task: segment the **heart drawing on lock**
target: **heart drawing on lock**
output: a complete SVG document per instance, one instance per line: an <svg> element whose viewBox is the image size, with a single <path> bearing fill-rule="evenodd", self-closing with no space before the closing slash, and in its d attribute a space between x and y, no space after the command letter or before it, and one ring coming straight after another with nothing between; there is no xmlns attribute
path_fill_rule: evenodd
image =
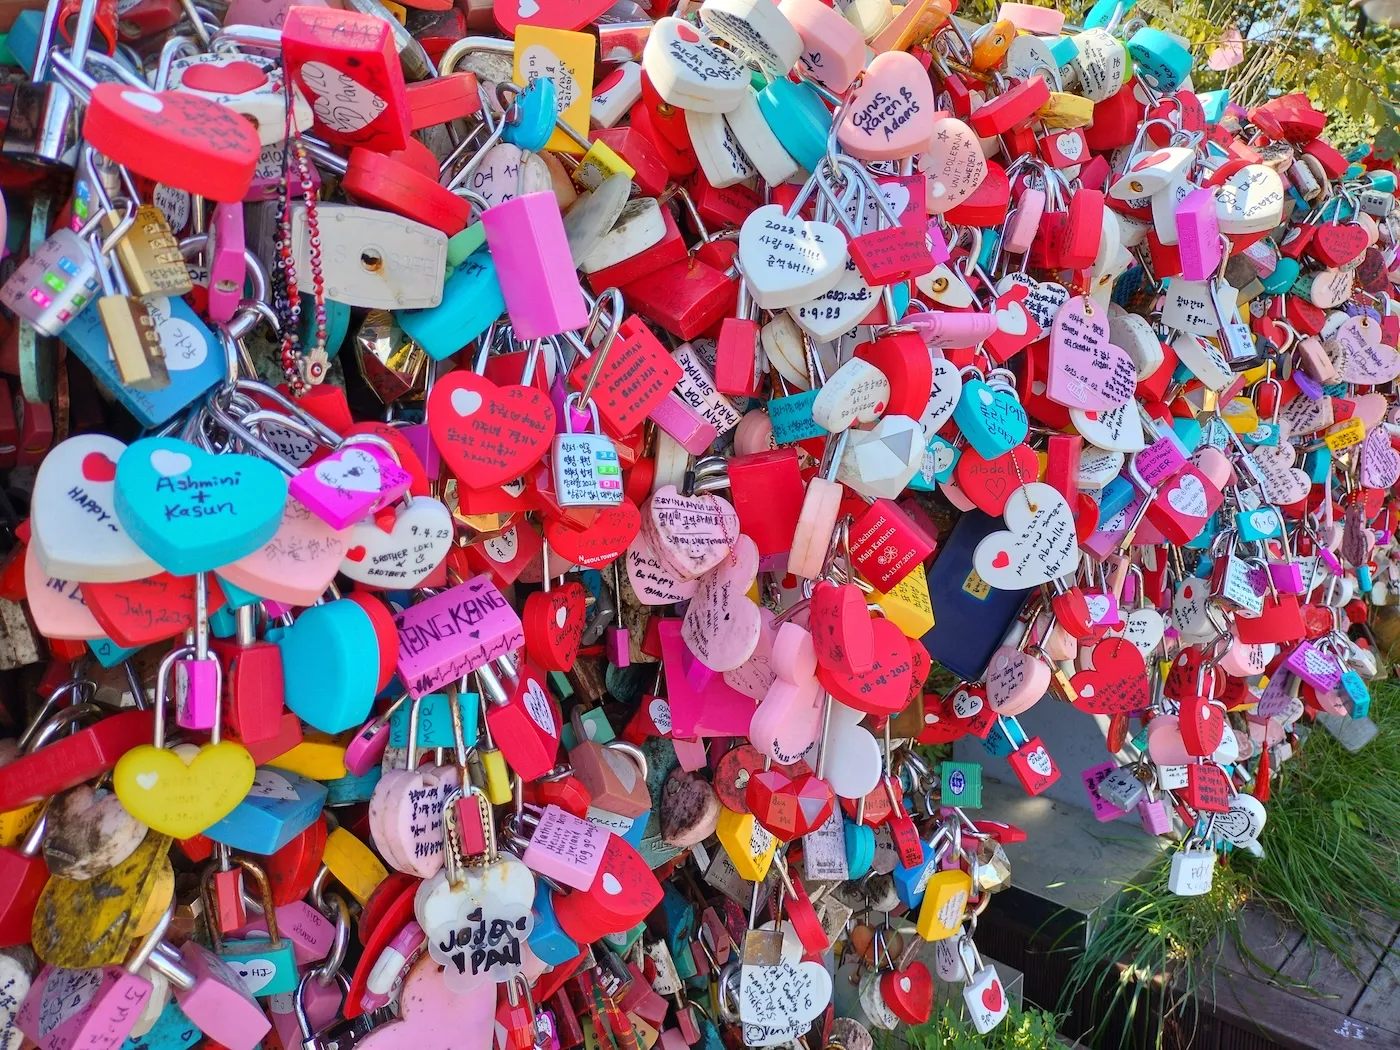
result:
<svg viewBox="0 0 1400 1050"><path fill-rule="evenodd" d="M142 745L124 753L113 771L113 788L125 808L132 816L157 832L185 839L206 830L233 811L246 796L256 776L256 765L246 749L234 742L223 741L193 749L189 744L175 750Z"/></svg>
<svg viewBox="0 0 1400 1050"><path fill-rule="evenodd" d="M1042 777L1050 777L1054 771L1054 765L1044 746L1040 745L1026 755L1025 761L1027 766Z"/></svg>
<svg viewBox="0 0 1400 1050"><path fill-rule="evenodd" d="M741 533L725 558L701 578L695 596L690 602L682 623L681 636L692 653L707 667L720 672L735 670L749 659L758 643L762 624L758 605L746 595L758 573L759 557L756 543Z"/></svg>
<svg viewBox="0 0 1400 1050"><path fill-rule="evenodd" d="M45 572L52 577L80 582L119 582L141 578L159 571L155 561L137 546L117 517L113 498L116 465L128 446L116 439L100 434L81 434L58 443L44 456L34 481L30 515L31 543Z"/></svg>
<svg viewBox="0 0 1400 1050"><path fill-rule="evenodd" d="M527 649L534 660L546 670L563 671L573 668L587 620L586 591L581 583L571 581L548 592L536 592L527 598L521 616Z"/></svg>
<svg viewBox="0 0 1400 1050"><path fill-rule="evenodd" d="M548 452L555 433L555 413L547 395L533 386L507 385L502 387L475 373L458 370L438 380L429 396L427 417L433 441L452 473L471 488L489 488L522 476Z"/></svg>
<svg viewBox="0 0 1400 1050"><path fill-rule="evenodd" d="M1174 484L1169 483L1166 499L1168 505L1173 509L1185 515L1193 517L1206 517L1210 511L1204 486L1200 479L1193 474L1183 473Z"/></svg>
<svg viewBox="0 0 1400 1050"><path fill-rule="evenodd" d="M1006 590L1022 590L1055 580L1073 571L1078 562L1078 544L1073 516L1063 496L1052 486L1036 482L1019 488L1008 499L1002 514L1009 531L993 532L980 541L974 552L974 566L983 580L991 586Z"/></svg>
<svg viewBox="0 0 1400 1050"><path fill-rule="evenodd" d="M237 453L213 455L191 444L172 438L152 437L134 442L118 460L114 491L116 515L135 543L164 569L179 576L212 570L251 553L275 536L287 498L287 481L282 472L264 459Z"/></svg>
<svg viewBox="0 0 1400 1050"><path fill-rule="evenodd" d="M384 588L416 587L446 558L454 534L451 514L443 503L431 497L416 497L411 504L401 503L380 511L355 525L345 535L346 552L338 570L346 576L359 582Z"/></svg>
<svg viewBox="0 0 1400 1050"><path fill-rule="evenodd" d="M350 447L342 450L339 455L317 464L314 470L315 479L329 488L361 493L378 493L381 487L381 473L379 461L368 450Z"/></svg>

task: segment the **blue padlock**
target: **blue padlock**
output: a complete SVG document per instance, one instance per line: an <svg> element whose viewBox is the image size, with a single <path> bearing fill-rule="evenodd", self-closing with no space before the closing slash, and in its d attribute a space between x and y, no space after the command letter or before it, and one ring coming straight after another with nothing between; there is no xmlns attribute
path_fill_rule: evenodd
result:
<svg viewBox="0 0 1400 1050"><path fill-rule="evenodd" d="M813 420L812 405L819 391L807 390L784 396L771 398L767 406L775 443L780 446L795 444L802 441L825 436L828 432Z"/></svg>
<svg viewBox="0 0 1400 1050"><path fill-rule="evenodd" d="M370 618L361 606L345 598L306 609L290 627L269 630L267 637L282 649L285 703L290 710L314 728L333 734L362 725L367 720L379 674L379 644Z"/></svg>
<svg viewBox="0 0 1400 1050"><path fill-rule="evenodd" d="M127 660L140 651L140 647L132 648L125 648L118 645L108 637L88 641L89 648L100 664L105 668L111 668L117 666Z"/></svg>
<svg viewBox="0 0 1400 1050"><path fill-rule="evenodd" d="M1191 51L1169 33L1144 25L1129 40L1127 46L1134 63L1134 73L1144 83L1162 93L1173 93L1189 76L1191 68Z"/></svg>
<svg viewBox="0 0 1400 1050"><path fill-rule="evenodd" d="M383 774L382 766L375 765L362 776L349 775L325 782L327 790L326 806L331 807L369 801L373 794L374 788Z"/></svg>
<svg viewBox="0 0 1400 1050"><path fill-rule="evenodd" d="M916 909L922 902L927 884L936 860L937 852L926 842L921 842L922 860L913 867L906 867L901 863L897 863L892 875L893 884L900 901L911 909Z"/></svg>
<svg viewBox="0 0 1400 1050"><path fill-rule="evenodd" d="M1351 718L1358 719L1368 716L1371 702L1371 695L1365 682L1357 672L1349 669L1342 676L1336 690L1349 704Z"/></svg>
<svg viewBox="0 0 1400 1050"><path fill-rule="evenodd" d="M808 171L816 171L825 153L832 123L832 114L815 88L807 83L795 83L785 78L771 80L757 96L760 112L772 131L788 154Z"/></svg>
<svg viewBox="0 0 1400 1050"><path fill-rule="evenodd" d="M544 880L537 880L533 906L534 916L534 927L528 939L530 950L544 962L550 965L560 965L577 957L581 947L564 932L555 915L552 892Z"/></svg>
<svg viewBox="0 0 1400 1050"><path fill-rule="evenodd" d="M285 769L260 766L253 786L247 795L232 812L203 833L212 840L246 852L269 855L282 848L320 816L327 797L327 788L322 784Z"/></svg>
<svg viewBox="0 0 1400 1050"><path fill-rule="evenodd" d="M127 1037L120 1050L186 1050L199 1042L203 1035L199 1028L193 1024L183 1012L175 999L171 996L152 1028L140 1037Z"/></svg>
<svg viewBox="0 0 1400 1050"><path fill-rule="evenodd" d="M64 329L60 337L86 365L96 379L146 428L156 428L181 412L226 377L226 355L220 339L215 337L181 297L147 297L146 301L160 331L169 363L170 384L162 389L147 391L128 387L120 379L99 311L91 309L81 311ZM165 344L167 331L171 342Z"/></svg>
<svg viewBox="0 0 1400 1050"><path fill-rule="evenodd" d="M954 414L955 421L970 445L985 459L992 460L1004 454L1024 440L1028 430L1028 419L1014 392L1007 383L990 384L978 376L964 383Z"/></svg>
<svg viewBox="0 0 1400 1050"><path fill-rule="evenodd" d="M418 746L423 749L455 747L448 695L435 693L422 697L419 703ZM464 742L467 747L476 747L480 709L479 696L475 693L458 693L457 697L462 722ZM390 715L390 747L407 748L411 708L409 704L401 704Z"/></svg>
<svg viewBox="0 0 1400 1050"><path fill-rule="evenodd" d="M397 312L394 317L402 329L435 361L441 361L457 352L479 336L505 312L505 302L490 251L483 247L471 255L448 276L444 285L441 303L435 307Z"/></svg>
<svg viewBox="0 0 1400 1050"><path fill-rule="evenodd" d="M859 879L869 871L874 860L876 849L874 830L869 826L851 821L845 821L843 830L849 879Z"/></svg>

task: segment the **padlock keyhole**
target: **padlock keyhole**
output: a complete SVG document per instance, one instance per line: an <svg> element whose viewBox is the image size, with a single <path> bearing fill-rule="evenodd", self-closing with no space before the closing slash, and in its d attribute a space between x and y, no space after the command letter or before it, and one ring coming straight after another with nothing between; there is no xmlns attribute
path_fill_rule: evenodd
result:
<svg viewBox="0 0 1400 1050"><path fill-rule="evenodd" d="M360 259L362 266L366 269L372 272L376 272L383 268L384 262L383 257L376 249L368 248L361 251Z"/></svg>

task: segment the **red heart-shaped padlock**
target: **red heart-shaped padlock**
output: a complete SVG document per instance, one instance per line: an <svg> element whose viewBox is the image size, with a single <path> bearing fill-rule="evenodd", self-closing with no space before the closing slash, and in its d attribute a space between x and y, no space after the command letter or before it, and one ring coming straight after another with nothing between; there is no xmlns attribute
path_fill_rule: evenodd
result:
<svg viewBox="0 0 1400 1050"><path fill-rule="evenodd" d="M1213 703L1208 697L1191 696L1182 700L1178 713L1179 728L1184 746L1191 755L1206 757L1210 755L1220 746L1225 731L1225 714L1223 706Z"/></svg>
<svg viewBox="0 0 1400 1050"><path fill-rule="evenodd" d="M1313 257L1327 267L1341 267L1359 258L1365 251L1368 245L1367 233L1359 224L1326 222L1318 225L1309 248Z"/></svg>
<svg viewBox="0 0 1400 1050"><path fill-rule="evenodd" d="M1000 516L1011 493L1026 484L1035 481L1039 472L1036 454L1028 445L1021 444L992 459L984 459L973 447L964 448L955 470L958 486L972 503L989 515Z"/></svg>
<svg viewBox="0 0 1400 1050"><path fill-rule="evenodd" d="M889 620L877 618L870 621L874 638L874 658L870 668L858 674L835 671L819 662L816 675L822 686L837 699L852 709L875 715L890 715L900 712L910 701L909 678L912 673L909 642L897 626Z"/></svg>
<svg viewBox="0 0 1400 1050"><path fill-rule="evenodd" d="M588 529L575 529L563 520L551 518L545 522L544 534L552 553L584 568L599 569L605 568L622 555L636 537L641 525L641 517L638 508L628 500L617 505L601 509Z"/></svg>
<svg viewBox="0 0 1400 1050"><path fill-rule="evenodd" d="M915 961L902 970L888 971L881 976L880 990L885 1003L898 1018L908 1024L923 1024L930 1018L933 999L933 982L931 973L923 962Z"/></svg>
<svg viewBox="0 0 1400 1050"><path fill-rule="evenodd" d="M839 585L823 580L814 587L810 603L809 626L819 665L841 673L861 673L869 670L875 657L873 622L867 610L864 593L853 584Z"/></svg>
<svg viewBox="0 0 1400 1050"><path fill-rule="evenodd" d="M1147 707L1151 699L1147 684L1145 662L1136 645L1126 639L1114 638L1099 643L1092 650L1093 669L1080 671L1072 677L1071 684L1078 694L1073 706L1088 713L1111 715L1141 710Z"/></svg>
<svg viewBox="0 0 1400 1050"><path fill-rule="evenodd" d="M547 396L537 388L515 385L499 386L484 377L468 371L456 371L437 380L429 397L428 416L431 436L445 463L461 482L480 489L503 484L523 475L546 454L555 434L555 414Z"/></svg>
<svg viewBox="0 0 1400 1050"><path fill-rule="evenodd" d="M527 598L521 616L526 650L533 661L546 671L567 671L573 667L586 623L586 592L582 584L571 581L548 592L536 592Z"/></svg>
<svg viewBox="0 0 1400 1050"><path fill-rule="evenodd" d="M102 584L83 584L81 588L84 600L99 625L113 641L124 647L137 648L174 637L194 626L196 616L195 599L195 580L194 576L176 577L166 572L154 576L122 583ZM225 602L215 577L209 574L207 610L211 614Z"/></svg>

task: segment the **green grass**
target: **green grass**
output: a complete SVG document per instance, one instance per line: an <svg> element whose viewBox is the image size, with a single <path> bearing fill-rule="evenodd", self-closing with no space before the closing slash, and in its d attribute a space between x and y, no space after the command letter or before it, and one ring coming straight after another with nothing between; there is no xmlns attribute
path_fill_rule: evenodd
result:
<svg viewBox="0 0 1400 1050"><path fill-rule="evenodd" d="M979 1035L962 1014L962 1002L945 1002L926 1024L901 1030L899 1034L911 1050L1063 1050L1063 1045L1058 1041L1056 1017L1049 1012L1033 1009L1025 1010L1012 1006L1003 1022L986 1035ZM892 1050L897 1044L893 1033L877 1029L874 1033L874 1043L878 1050Z"/></svg>
<svg viewBox="0 0 1400 1050"><path fill-rule="evenodd" d="M1087 950L1076 960L1062 993L1062 1010L1087 989L1098 1006L1099 1036L1120 1025L1125 1038L1144 1027L1160 1046L1165 1021L1175 1019L1190 1025L1190 1003L1228 938L1241 946L1239 915L1246 903L1261 904L1354 970L1357 942L1373 942L1383 919L1400 923L1400 698L1400 683L1374 683L1371 715L1381 731L1360 753L1345 752L1325 730L1317 727L1273 783L1267 823L1261 836L1262 859L1236 850L1217 866L1212 892L1201 897L1179 898L1165 889L1169 859L1139 883L1127 885L1102 917Z"/></svg>

